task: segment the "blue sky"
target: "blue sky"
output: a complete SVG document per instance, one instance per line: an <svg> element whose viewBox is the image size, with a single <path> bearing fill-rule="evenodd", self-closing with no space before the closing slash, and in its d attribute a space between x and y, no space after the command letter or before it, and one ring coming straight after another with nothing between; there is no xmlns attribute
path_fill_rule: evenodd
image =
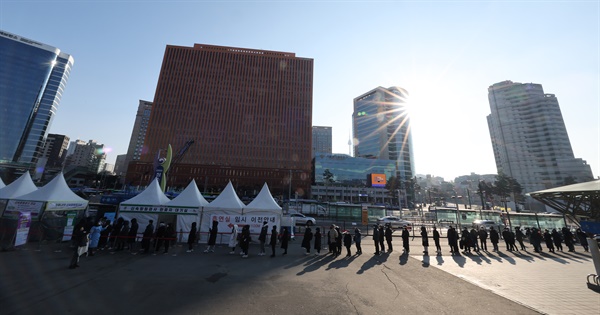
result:
<svg viewBox="0 0 600 315"><path fill-rule="evenodd" d="M497 173L485 117L490 113L486 88L499 81L532 82L542 84L546 93L555 94L558 98L575 155L587 161L596 177L600 175L600 7L599 1L85 1L0 1L0 29L57 47L74 57L75 63L61 103L49 132L69 135L70 139L95 140L111 148L108 161L113 163L117 155L126 153L139 99L152 101L166 45L192 46L198 43L291 52L314 60L313 125L333 126L333 151L347 154L354 98L378 86L401 86L410 92L415 165L417 173L441 176L448 180L473 172L482 174Z"/></svg>

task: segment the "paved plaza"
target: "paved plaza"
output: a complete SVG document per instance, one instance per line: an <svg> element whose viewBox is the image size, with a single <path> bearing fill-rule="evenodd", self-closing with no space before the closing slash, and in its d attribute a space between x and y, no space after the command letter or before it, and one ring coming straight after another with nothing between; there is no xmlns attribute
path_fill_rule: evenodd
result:
<svg viewBox="0 0 600 315"><path fill-rule="evenodd" d="M215 253L204 254L200 245L193 253L186 253L186 246L176 246L167 254L147 255L102 251L93 257L82 257L79 269L67 269L70 253L67 244L31 244L24 248L8 252L0 252L0 303L3 314L108 314L229 314L233 313L290 314L396 314L406 312L417 314L600 314L600 294L586 288L586 274L594 272L589 253L528 254L498 253L453 257L444 243L443 256L422 256L419 237L411 240L411 255L401 255L401 240L394 238L394 253L377 256L372 255L374 248L369 235L363 242L364 255L334 258L330 255L304 256L299 239L290 243L289 255L283 256L279 247L277 257L257 256L258 246L252 244L249 258L228 254L229 249L224 246L217 247Z"/></svg>

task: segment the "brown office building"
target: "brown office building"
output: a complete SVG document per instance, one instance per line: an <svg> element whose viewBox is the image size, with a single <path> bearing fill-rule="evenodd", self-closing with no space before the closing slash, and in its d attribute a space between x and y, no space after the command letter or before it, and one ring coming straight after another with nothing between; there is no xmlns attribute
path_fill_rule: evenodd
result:
<svg viewBox="0 0 600 315"><path fill-rule="evenodd" d="M126 182L135 185L147 185L154 176L154 162L160 150L162 157L170 143L173 150L173 163L167 174L167 188L183 188L194 178L202 193L218 193L231 180L239 195L250 197L259 192L265 181L275 197L306 196L310 187L312 122L313 59L296 57L293 53L196 44L192 47L167 46L156 90L141 157L139 161L134 161L129 165Z"/></svg>

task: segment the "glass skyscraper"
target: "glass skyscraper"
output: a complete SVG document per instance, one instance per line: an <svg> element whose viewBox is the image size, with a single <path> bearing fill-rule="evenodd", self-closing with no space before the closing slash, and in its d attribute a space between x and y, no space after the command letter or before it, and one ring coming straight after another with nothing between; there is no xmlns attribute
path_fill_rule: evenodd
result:
<svg viewBox="0 0 600 315"><path fill-rule="evenodd" d="M50 46L13 34L0 30L0 173L7 179L13 178L26 171L34 168L43 150L44 142L60 101L74 61L71 56L62 52L57 48Z"/></svg>
<svg viewBox="0 0 600 315"><path fill-rule="evenodd" d="M406 100L409 93L405 90L396 86L388 88L378 87L359 96L354 99L353 130L354 156L359 157L373 159L391 160L396 162L396 171L394 175L403 185L415 176L414 169L411 129L410 128L410 118L406 109ZM407 202L413 201L413 197L408 188Z"/></svg>

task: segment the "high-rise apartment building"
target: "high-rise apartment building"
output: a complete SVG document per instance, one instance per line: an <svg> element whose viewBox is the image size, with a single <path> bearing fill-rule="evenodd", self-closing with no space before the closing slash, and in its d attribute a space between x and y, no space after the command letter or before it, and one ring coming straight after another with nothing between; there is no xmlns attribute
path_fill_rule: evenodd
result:
<svg viewBox="0 0 600 315"><path fill-rule="evenodd" d="M42 152L46 136L63 94L73 63L73 58L57 48L17 35L0 30L0 114L0 169L0 173L4 173L4 178L11 181L26 170L33 170Z"/></svg>
<svg viewBox="0 0 600 315"><path fill-rule="evenodd" d="M591 168L584 160L575 159L556 95L544 93L541 84L528 83L524 84L510 81L504 81L492 85L488 89L488 95L491 112L487 119L497 170L517 180L523 188L525 193L551 188L564 185L566 179L570 177L579 182L587 181L593 179Z"/></svg>
<svg viewBox="0 0 600 315"><path fill-rule="evenodd" d="M144 148L144 141L152 108L152 102L141 100L139 100L138 108L128 148L127 155L123 164L123 165L118 167L118 171L124 174L126 173L129 162L140 159L142 153Z"/></svg>
<svg viewBox="0 0 600 315"><path fill-rule="evenodd" d="M184 187L194 178L202 191L220 191L230 179L239 193L249 195L258 192L265 181L273 193L287 197L289 188L303 197L310 189L313 59L296 57L294 53L196 44L192 47L167 46L153 102L140 161L132 161L128 167L126 183L147 185L154 176L153 164L159 153L163 156L169 144L173 146L174 161L167 175L167 187ZM194 141L193 145L185 146L190 141Z"/></svg>
<svg viewBox="0 0 600 315"><path fill-rule="evenodd" d="M407 91L398 87L383 88L378 87L359 96L354 99L353 130L354 156L359 157L397 161L396 177L403 186L415 176L410 120L406 106ZM406 198L408 203L414 200L411 190L407 188L408 192Z"/></svg>
<svg viewBox="0 0 600 315"><path fill-rule="evenodd" d="M106 154L104 151L104 145L96 143L94 140L90 140L86 143L80 140L77 140L71 143L69 149L74 145L74 150L73 154L68 156L66 164L69 168L78 167L84 167L93 173L97 173L105 169Z"/></svg>
<svg viewBox="0 0 600 315"><path fill-rule="evenodd" d="M67 154L67 151L69 143L69 137L64 135L56 134L48 134L46 139L44 148L41 156L47 159L45 167L48 168L63 168Z"/></svg>
<svg viewBox="0 0 600 315"><path fill-rule="evenodd" d="M312 126L312 152L313 157L318 153L332 154L332 128L323 126Z"/></svg>

